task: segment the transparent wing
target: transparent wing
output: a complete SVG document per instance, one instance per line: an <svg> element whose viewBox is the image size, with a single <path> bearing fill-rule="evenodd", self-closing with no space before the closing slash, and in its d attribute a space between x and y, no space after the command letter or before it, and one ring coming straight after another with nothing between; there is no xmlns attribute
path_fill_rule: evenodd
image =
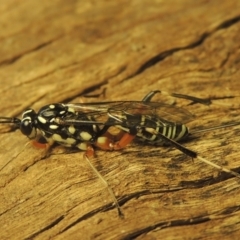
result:
<svg viewBox="0 0 240 240"><path fill-rule="evenodd" d="M194 119L194 116L188 111L182 108L177 107L170 105L158 102L152 102L130 101L119 101L115 102L90 103L78 104L65 104L70 108L74 109L76 116L72 117L66 117L64 120L65 124L86 125L94 124L101 125L109 125L113 126L118 124L119 126L120 123L118 119L119 114L123 115L129 115L132 117L128 119L133 122L127 124L132 126L136 123L139 123L139 116L143 115L147 115L156 119L159 119L168 122L172 122L181 124L186 123ZM111 121L108 120L111 119Z"/></svg>

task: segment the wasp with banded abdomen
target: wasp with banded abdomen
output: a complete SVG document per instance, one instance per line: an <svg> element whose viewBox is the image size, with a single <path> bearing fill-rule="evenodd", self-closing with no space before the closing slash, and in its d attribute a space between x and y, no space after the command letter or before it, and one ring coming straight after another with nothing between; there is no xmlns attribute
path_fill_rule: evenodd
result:
<svg viewBox="0 0 240 240"><path fill-rule="evenodd" d="M108 188L121 215L120 207L117 200L108 184L88 159L94 155L94 147L106 150L119 150L125 147L135 138L137 138L152 143L160 144L165 143L170 144L192 158L196 158L222 171L228 172L240 179L240 174L231 170L213 163L204 158L200 157L198 153L182 146L178 141L184 139L190 134L188 128L185 124L193 119L193 115L188 111L182 108L158 102L151 102L152 96L161 91L152 91L143 98L142 101L122 101L95 103L81 103L75 104L71 103L67 104L59 103L50 104L42 107L37 114L33 109L28 109L22 113L22 119L6 117L0 117L0 123L13 123L25 135L30 139L35 139L35 145L47 148L55 143L68 147L76 147L82 150L86 151L85 157L92 168ZM184 98L206 104L210 103L198 98L180 94L173 94L172 96ZM240 123L234 123L203 130L206 131L222 127L238 125ZM43 137L47 143L38 143L39 136ZM118 133L112 133L112 128L119 130Z"/></svg>

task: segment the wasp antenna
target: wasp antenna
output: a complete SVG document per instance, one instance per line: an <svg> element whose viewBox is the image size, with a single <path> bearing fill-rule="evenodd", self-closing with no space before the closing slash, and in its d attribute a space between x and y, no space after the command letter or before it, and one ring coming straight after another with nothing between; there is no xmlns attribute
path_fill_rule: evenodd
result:
<svg viewBox="0 0 240 240"><path fill-rule="evenodd" d="M221 171L232 174L234 176L239 178L240 180L240 174L236 172L221 166L214 163L202 157L198 156L196 158L201 161L207 164L220 170Z"/></svg>
<svg viewBox="0 0 240 240"><path fill-rule="evenodd" d="M233 108L239 108L239 103L235 102L237 101L230 103L220 102L218 101L222 99L217 100L219 99L212 99L211 102L212 105L220 106L224 107ZM233 98L232 96L231 98Z"/></svg>
<svg viewBox="0 0 240 240"><path fill-rule="evenodd" d="M109 185L108 183L95 167L93 165L89 159L87 155L88 154L84 154L84 158L85 158L89 165L98 177L102 182L106 188L107 188L109 193L111 196L118 211L118 213L119 217L123 218L124 215L123 214L120 207L118 202L114 194L112 189Z"/></svg>
<svg viewBox="0 0 240 240"><path fill-rule="evenodd" d="M193 134L203 133L201 132L206 132L218 129L229 127L236 126L240 125L240 122L235 122L231 123L218 126L215 126L203 129L198 130L194 130L190 132L191 136Z"/></svg>
<svg viewBox="0 0 240 240"><path fill-rule="evenodd" d="M16 118L4 117L0 117L0 123L11 123L18 124L22 121L20 119Z"/></svg>

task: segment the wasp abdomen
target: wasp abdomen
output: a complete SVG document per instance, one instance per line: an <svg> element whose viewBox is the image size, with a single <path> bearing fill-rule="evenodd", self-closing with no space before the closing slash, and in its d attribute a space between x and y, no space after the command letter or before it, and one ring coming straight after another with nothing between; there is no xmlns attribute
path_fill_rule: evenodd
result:
<svg viewBox="0 0 240 240"><path fill-rule="evenodd" d="M181 140L187 136L189 132L187 127L183 124L181 124L165 121L161 119L161 120L158 118L154 118L150 116L143 116L141 126L143 127L139 127L137 132L137 136L142 139L151 142L161 143L164 142L163 138L160 136L162 135L166 137L175 141Z"/></svg>

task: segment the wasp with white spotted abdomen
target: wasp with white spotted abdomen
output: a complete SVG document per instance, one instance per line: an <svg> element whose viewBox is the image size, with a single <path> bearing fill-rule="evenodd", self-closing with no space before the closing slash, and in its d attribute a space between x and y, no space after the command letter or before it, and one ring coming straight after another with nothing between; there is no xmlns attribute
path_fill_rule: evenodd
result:
<svg viewBox="0 0 240 240"><path fill-rule="evenodd" d="M88 158L94 155L94 146L104 150L119 150L125 147L135 138L141 139L151 143L167 143L175 147L192 158L196 158L218 169L232 174L240 179L240 174L231 170L213 163L204 158L200 157L196 152L186 148L176 141L186 138L189 134L188 127L184 124L193 119L193 115L185 109L158 102L151 102L152 96L161 91L152 91L143 98L142 101L119 101L113 102L69 104L57 103L48 105L41 108L37 114L33 109L26 110L22 115L22 119L5 117L0 117L0 123L12 123L16 125L24 135L31 139L38 139L39 135L45 139L47 144L43 145L37 142L37 145L46 147L55 143L68 147L75 147L86 151L86 158L93 169L108 188L120 212L120 208L114 194L100 174L90 162ZM201 99L185 95L179 95L179 97L201 102ZM118 133L112 133L111 128L119 130ZM237 125L238 123L225 125L220 127L232 126ZM209 130L220 128L216 127Z"/></svg>
<svg viewBox="0 0 240 240"><path fill-rule="evenodd" d="M93 146L106 150L118 150L125 147L135 137L151 142L161 142L174 140L175 141L182 139L188 135L188 128L181 122L186 122L193 118L193 115L186 110L169 105L157 102L150 102L151 98L159 91L150 92L142 101L124 101L96 103L67 104L59 103L52 104L42 107L37 114L33 109L27 109L22 115L22 119L16 118L0 117L0 123L14 123L21 131L25 135L30 139L36 139L39 135L44 137L47 143L51 145L55 142L66 147L76 147L82 150L87 150L90 155L89 149ZM112 126L121 131L114 136L109 130ZM196 156L186 149L186 155Z"/></svg>

